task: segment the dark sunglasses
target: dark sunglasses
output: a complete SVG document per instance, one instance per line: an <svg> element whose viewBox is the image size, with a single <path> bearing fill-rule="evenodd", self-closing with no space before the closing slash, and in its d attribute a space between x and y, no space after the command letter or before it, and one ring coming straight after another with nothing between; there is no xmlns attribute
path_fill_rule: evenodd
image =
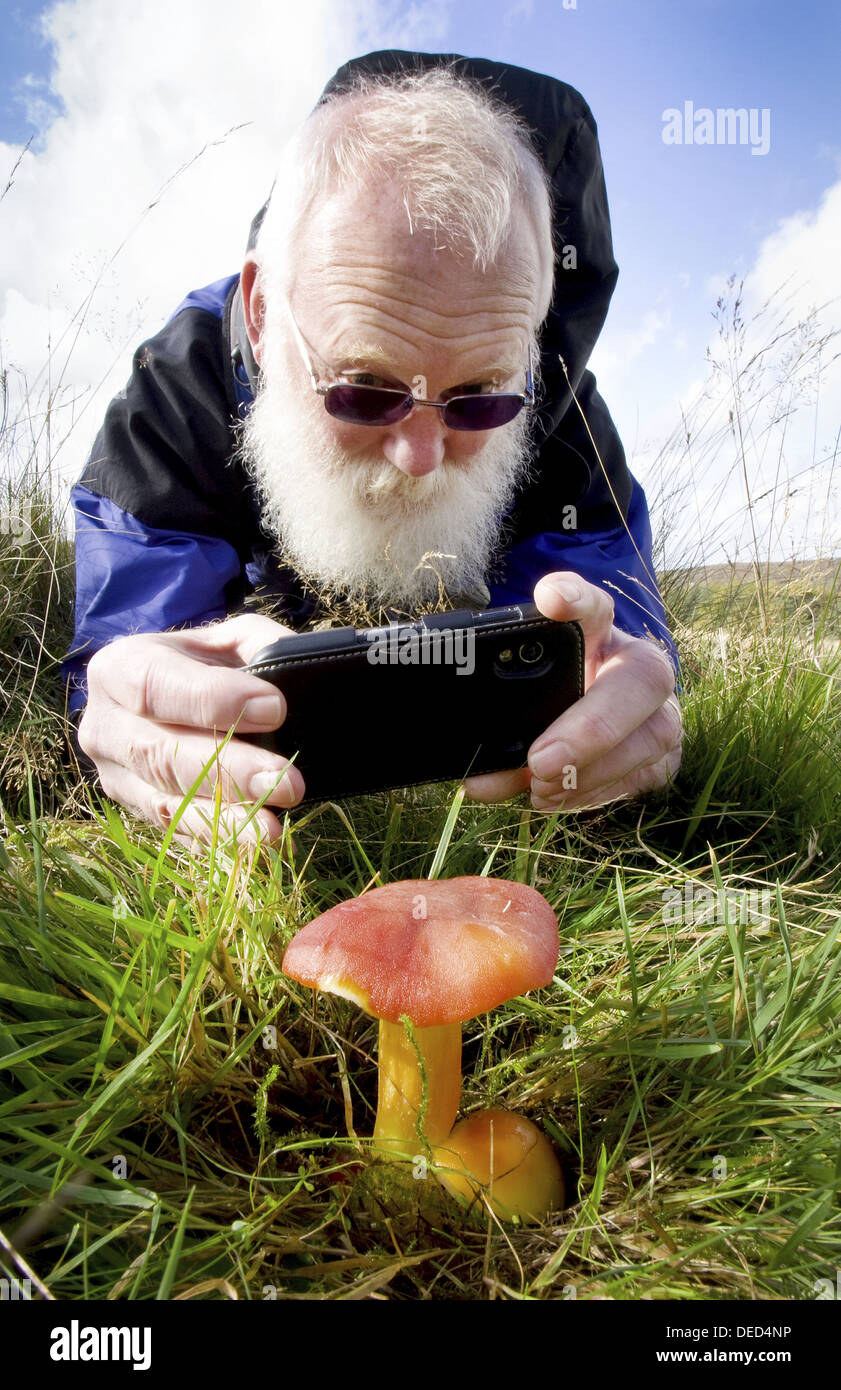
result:
<svg viewBox="0 0 841 1390"><path fill-rule="evenodd" d="M442 410L444 424L450 429L466 431L485 431L507 424L519 414L523 407L534 405L532 350L529 344L525 393L484 393L450 397L445 402L418 398L407 388L384 388L339 382L326 386L320 385L312 364L310 352L292 314L291 307L287 306L297 343L315 391L324 398L326 411L333 417L355 425L382 426L395 424L407 417L416 406L429 406Z"/></svg>

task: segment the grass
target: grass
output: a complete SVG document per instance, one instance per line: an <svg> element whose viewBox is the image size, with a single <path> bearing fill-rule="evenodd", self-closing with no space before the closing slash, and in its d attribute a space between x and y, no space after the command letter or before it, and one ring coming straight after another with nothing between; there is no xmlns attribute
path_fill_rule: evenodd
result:
<svg viewBox="0 0 841 1390"><path fill-rule="evenodd" d="M0 701L2 741L0 748L0 795L17 800L26 790L31 770L37 787L46 793L59 782L64 782L67 748L63 690L58 671L72 619L72 544L62 533L53 504L40 492L28 496L29 512L24 513L6 485L6 500L0 483L0 511L4 502L19 534L0 530Z"/></svg>
<svg viewBox="0 0 841 1390"><path fill-rule="evenodd" d="M804 1298L841 1263L839 1108L839 878L838 666L818 670L781 647L755 700L744 703L763 668L756 652L744 653L742 666L699 666L687 695L688 752L685 774L669 797L559 820L516 806L478 807L443 787L364 798L290 817L295 839L261 857L229 847L191 855L104 805L95 818L49 817L7 818L0 852L2 1048L0 1194L5 1232L54 1297L419 1298ZM523 1229L470 1221L373 1180L363 1159L374 1120L376 1026L345 1000L312 996L279 972L285 942L311 916L371 884L433 874L489 873L530 883L545 894L561 918L562 942L556 985L465 1026L464 1111L496 1104L528 1114L546 1129L565 1165L570 1205L545 1228ZM687 885L769 890L767 913L731 911L732 921L663 923L663 890Z"/></svg>
<svg viewBox="0 0 841 1390"><path fill-rule="evenodd" d="M841 709L837 567L781 579L760 568L689 585L682 570L662 582L683 664L686 747L680 778L667 793L579 815L546 817L516 802L490 808L466 802L454 785L380 794L289 814L283 846L262 853L226 842L193 853L84 791L60 750L63 737L55 665L68 612L55 604L66 553L58 526L45 521L31 549L0 554L6 653L0 861L0 1216L2 1265L45 1297L147 1300L812 1299L841 1265L841 980ZM280 972L285 943L312 916L376 883L471 873L509 878L538 887L559 914L562 947L554 984L465 1025L463 1113L497 1104L526 1114L545 1129L565 1166L567 1206L540 1227L502 1226L481 1206L466 1216L425 1181L400 1180L368 1159L376 1096L376 1025L345 999L313 995Z"/></svg>

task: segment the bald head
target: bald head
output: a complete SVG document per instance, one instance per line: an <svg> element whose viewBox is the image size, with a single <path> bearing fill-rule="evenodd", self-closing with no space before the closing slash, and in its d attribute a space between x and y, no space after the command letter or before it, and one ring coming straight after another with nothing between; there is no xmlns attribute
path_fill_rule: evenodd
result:
<svg viewBox="0 0 841 1390"><path fill-rule="evenodd" d="M256 254L267 297L289 293L310 240L317 234L320 210L340 197L361 197L374 206L387 185L391 204L402 209L409 234L432 233L435 244L483 272L499 258L512 238L527 229L535 260L536 289L533 330L540 326L551 304L554 267L550 189L547 174L531 143L528 129L507 106L491 97L482 85L458 76L444 66L420 74L358 78L354 86L322 102L286 148L272 198L260 232Z"/></svg>

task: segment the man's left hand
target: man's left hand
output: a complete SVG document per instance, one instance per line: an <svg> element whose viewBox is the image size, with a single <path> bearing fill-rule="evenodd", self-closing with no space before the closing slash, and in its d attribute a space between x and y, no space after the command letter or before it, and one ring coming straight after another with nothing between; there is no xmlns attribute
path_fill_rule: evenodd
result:
<svg viewBox="0 0 841 1390"><path fill-rule="evenodd" d="M530 789L533 807L543 811L583 809L634 796L665 785L680 767L683 720L675 691L675 673L669 657L654 642L630 636L613 626L614 606L608 594L570 571L547 575L535 586L534 602L545 616L557 621L577 620L583 630L585 645L585 695L564 713L531 745L527 768L473 777L464 782L468 796L483 802L504 800Z"/></svg>

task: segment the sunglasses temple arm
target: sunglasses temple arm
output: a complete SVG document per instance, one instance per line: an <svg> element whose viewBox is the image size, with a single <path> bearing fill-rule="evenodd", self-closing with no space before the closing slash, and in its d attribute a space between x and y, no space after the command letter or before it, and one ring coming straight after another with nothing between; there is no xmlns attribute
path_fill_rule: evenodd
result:
<svg viewBox="0 0 841 1390"><path fill-rule="evenodd" d="M287 311L289 319L298 348L311 380L312 387L318 392L318 379L314 370L308 350L302 335L292 313L291 306L287 304Z"/></svg>

